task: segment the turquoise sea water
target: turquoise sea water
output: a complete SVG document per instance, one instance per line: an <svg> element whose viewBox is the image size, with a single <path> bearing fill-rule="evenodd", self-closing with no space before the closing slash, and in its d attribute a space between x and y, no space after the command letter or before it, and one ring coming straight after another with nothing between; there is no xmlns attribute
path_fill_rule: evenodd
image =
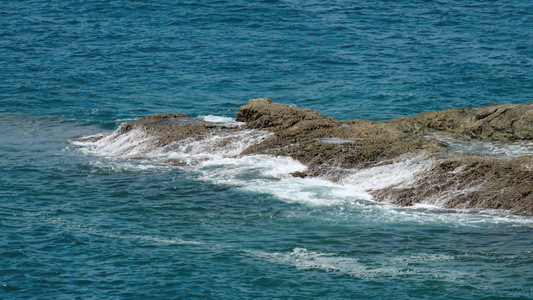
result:
<svg viewBox="0 0 533 300"><path fill-rule="evenodd" d="M240 157L226 153L214 155L200 146L191 158L202 162L180 168L161 164L157 156L136 158L112 147L97 149L69 142L72 138L114 130L125 121L156 113L181 112L193 117L230 123L238 108L253 97L269 97L275 101L310 108L334 118L384 120L433 110L498 103L533 102L533 4L525 1L129 1L0 1L0 299L194 299L213 298L228 299L313 298L336 299L533 299L533 218L497 212L451 211L433 207L399 208L373 202L361 190L320 180L287 178L287 172L303 167L286 158ZM361 184L377 185L384 178L374 174ZM396 177L408 172L412 166L396 166Z"/></svg>

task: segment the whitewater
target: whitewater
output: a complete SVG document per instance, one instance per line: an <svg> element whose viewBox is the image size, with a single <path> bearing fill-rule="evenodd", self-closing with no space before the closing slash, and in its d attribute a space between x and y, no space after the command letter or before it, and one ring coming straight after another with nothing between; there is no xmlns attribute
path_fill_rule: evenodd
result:
<svg viewBox="0 0 533 300"><path fill-rule="evenodd" d="M284 1L22 1L0 1L0 299L500 299L533 299L533 218L504 211L443 208L439 198L405 208L376 200L374 191L393 186L408 188L439 159L414 154L368 168L340 170L344 176L294 177L308 168L299 161L285 156L242 154L247 148L272 137L272 132L248 129L234 118L239 108L252 98L265 97L288 105L310 109L337 120L362 119L380 121L458 107L475 107L492 104L532 102L532 3L517 0L481 1ZM163 147L141 129L119 134L124 123L160 113L184 113L196 121L230 129L196 139L180 140ZM431 135L436 142L446 142L453 153L486 155L502 161L533 154L533 145L526 141L504 143ZM326 137L316 142L347 147L353 141Z"/></svg>

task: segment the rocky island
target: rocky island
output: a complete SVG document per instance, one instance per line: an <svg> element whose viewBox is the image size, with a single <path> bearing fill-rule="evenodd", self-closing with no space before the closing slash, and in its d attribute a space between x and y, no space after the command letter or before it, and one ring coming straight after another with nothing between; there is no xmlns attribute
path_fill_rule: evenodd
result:
<svg viewBox="0 0 533 300"><path fill-rule="evenodd" d="M236 138L235 133L246 130L257 130L271 132L264 138L248 143L238 155L253 155L258 154L292 157L307 166L307 170L291 173L296 177L319 177L343 184L353 173L411 161L418 166L411 171L412 180L376 185L368 190L375 201L404 206L410 206L420 203L431 204L454 209L497 209L519 214L533 215L533 157L528 153L521 155L494 155L490 153L457 150L451 145L455 142L466 144L475 142L501 146L533 142L533 103L493 105L479 108L462 108L436 112L427 112L411 117L382 122L361 120L341 121L326 117L312 110L272 102L268 99L252 99L238 110L236 118L240 125L231 126L193 119L181 114L165 114L146 117L123 124L114 134L113 139L118 139L130 132L136 130L151 138L154 147L173 148L178 143L190 142L214 135L221 137L212 147L224 147ZM166 163L186 166L187 162L169 159ZM93 143L104 136L92 136Z"/></svg>

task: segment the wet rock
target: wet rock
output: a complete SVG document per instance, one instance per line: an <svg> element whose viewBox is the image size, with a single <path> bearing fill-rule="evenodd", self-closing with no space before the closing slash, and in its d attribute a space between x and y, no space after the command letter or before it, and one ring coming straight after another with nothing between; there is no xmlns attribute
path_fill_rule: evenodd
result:
<svg viewBox="0 0 533 300"><path fill-rule="evenodd" d="M118 129L119 133L125 133L135 129L141 130L150 135L158 140L158 146L163 147L180 140L188 139L193 140L197 140L208 135L216 134L217 131L222 131L231 132L239 130L239 128L233 127L228 127L215 123L203 121L191 118L183 114L158 114L160 115L146 116L140 119L128 122L124 124Z"/></svg>
<svg viewBox="0 0 533 300"><path fill-rule="evenodd" d="M437 161L429 171L418 174L415 183L408 187L393 186L373 192L373 196L379 201L384 201L403 206L408 206L418 203L436 204L443 207L461 209L494 209L507 210L515 213L528 214L533 214L533 171L527 166L533 164L533 157L524 157L507 161L470 155L463 156L451 157Z"/></svg>
<svg viewBox="0 0 533 300"><path fill-rule="evenodd" d="M243 106L237 111L236 121L246 123L246 128L253 129L260 129L269 130L275 132L281 132L287 129L289 134L295 134L300 132L324 128L339 126L339 122L331 118L328 118L310 109L302 109L297 107L289 106L284 104L274 103L269 99L263 98L259 98L250 100L248 105Z"/></svg>
<svg viewBox="0 0 533 300"><path fill-rule="evenodd" d="M244 154L251 154L255 153L288 156L298 160L308 166L309 170L308 174L312 176L320 176L334 168L341 169L366 167L392 159L406 153L434 148L439 145L433 141L426 139L421 135L406 134L394 126L379 122L359 120L340 122L321 115L314 111L272 102L267 99L251 99L249 104L240 108L237 114L237 121L245 122L247 128L273 131L275 134L261 143L253 146L245 150ZM342 140L342 143L324 143L323 140Z"/></svg>
<svg viewBox="0 0 533 300"><path fill-rule="evenodd" d="M402 118L385 122L358 120L340 122L311 110L275 103L268 99L252 99L238 110L236 121L244 122L244 129L266 130L275 133L243 150L241 155L254 154L263 154L292 157L309 167L306 172L295 172L290 175L297 177L317 176L334 181L341 181L355 170L362 170L394 163L415 155L426 157L433 162L432 166L417 173L414 181L408 184L398 184L370 191L376 200L406 206L421 203L437 204L449 208L500 209L516 213L533 214L533 157L522 157L511 159L499 159L478 155L456 153L448 149L446 143L427 136L428 132L463 138L479 138L502 141L533 140L533 104L510 104L473 108L454 109L440 112L429 112L408 118ZM118 130L123 133L139 129L157 138L158 145L163 147L182 140L199 140L207 135L215 136L220 133L236 132L243 129L193 119L181 114L164 114L144 118L124 124ZM232 143L235 137L227 134L213 146L222 147ZM168 161L173 165L183 165L181 161Z"/></svg>
<svg viewBox="0 0 533 300"><path fill-rule="evenodd" d="M164 162L167 164L173 166L180 167L187 166L187 164L186 162L174 159L169 159Z"/></svg>
<svg viewBox="0 0 533 300"><path fill-rule="evenodd" d="M304 172L299 171L291 173L291 176L299 178L304 178L308 176L307 172Z"/></svg>
<svg viewBox="0 0 533 300"><path fill-rule="evenodd" d="M463 155L447 151L446 143L427 138L426 134L430 132L466 138L482 138L502 141L533 140L533 104L510 104L473 108L454 109L440 112L428 112L409 118L403 118L386 122L378 122L359 120L339 122L310 110L274 103L267 99L252 99L249 104L240 108L237 117L238 121L246 122L246 127L273 131L275 135L247 149L244 154L257 153L290 156L309 166L305 176L319 176L334 180L342 178L347 169L362 169L389 163L405 154L414 153L426 155L436 162L429 171L419 173L415 182L408 186L392 186L371 192L376 200L407 206L419 203L429 203L451 208L499 209L518 213L533 214L533 172L529 166L533 165L529 159L500 160L476 155ZM301 177L305 174L299 173L292 176Z"/></svg>
<svg viewBox="0 0 533 300"><path fill-rule="evenodd" d="M88 136L83 136L74 138L70 141L79 142L87 142L94 143L99 141L104 138L104 135L92 135Z"/></svg>

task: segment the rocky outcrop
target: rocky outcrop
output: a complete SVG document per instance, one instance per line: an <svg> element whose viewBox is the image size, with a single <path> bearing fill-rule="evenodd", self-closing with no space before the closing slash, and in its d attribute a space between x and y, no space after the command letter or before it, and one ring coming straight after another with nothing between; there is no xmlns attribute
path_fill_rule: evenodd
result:
<svg viewBox="0 0 533 300"><path fill-rule="evenodd" d="M164 147L169 145L176 141L187 139L196 140L200 139L208 134L216 134L217 131L222 131L226 132L231 131L237 131L239 128L225 126L223 125L210 122L206 122L191 118L183 114L158 114L160 115L146 116L140 119L124 123L118 130L119 133L123 134L136 129L141 129L146 133L157 140L158 142L157 146Z"/></svg>
<svg viewBox="0 0 533 300"><path fill-rule="evenodd" d="M409 118L404 118L387 122L398 125L398 128L406 132L417 133L433 130L445 134L454 136L478 138L502 141L533 140L533 103L525 104L509 104L493 105L477 108L459 108L437 112L428 112Z"/></svg>
<svg viewBox="0 0 533 300"><path fill-rule="evenodd" d="M309 175L320 176L330 172L334 169L348 169L369 167L397 157L403 154L435 148L442 144L437 141L424 138L420 135L407 134L394 126L378 122L359 120L341 122L321 115L314 111L271 102L269 99L252 99L249 104L240 108L237 114L237 121L244 122L247 129L272 130L275 134L264 141L247 149L244 154L257 153L275 155L290 156L309 166Z"/></svg>
<svg viewBox="0 0 533 300"><path fill-rule="evenodd" d="M504 142L533 140L533 103L496 105L478 108L465 108L436 112L429 112L408 118L402 118L385 122L359 120L339 121L324 116L314 111L272 102L268 99L253 99L238 110L236 120L244 123L243 128L269 131L273 134L245 149L242 154L267 154L277 156L290 156L308 166L308 171L293 173L296 177L318 176L335 181L341 181L354 172L398 162L417 156L422 156L432 164L415 174L414 180L408 184L394 184L370 191L376 200L406 206L421 203L437 204L449 208L500 209L523 214L533 214L533 158L529 156L514 158L497 158L472 154L457 153L448 149L447 144L431 137L434 133L465 139L481 139ZM219 132L237 132L241 128L200 121L181 115L166 114L147 117L124 124L119 130L125 132L140 128L152 136L156 136L161 146L171 145L175 141L187 139L195 140Z"/></svg>
<svg viewBox="0 0 533 300"><path fill-rule="evenodd" d="M533 140L533 103L496 105L478 108L463 108L437 112L428 112L412 117L383 122L357 120L341 122L323 116L313 111L274 103L267 99L252 99L249 104L239 108L237 120L246 123L247 128L271 130L277 134L262 142L247 149L246 153L261 153L290 156L301 161L309 167L308 174L299 173L294 176L325 176L333 180L340 180L347 169L362 169L393 162L403 155L417 153L435 161L429 170L417 174L416 181L409 186L392 186L371 192L376 200L407 206L419 203L438 204L448 208L500 209L520 213L533 214L533 158L525 157L514 159L498 159L476 155L466 155L447 151L445 143L428 138L428 132L463 138L479 138L502 141Z"/></svg>

